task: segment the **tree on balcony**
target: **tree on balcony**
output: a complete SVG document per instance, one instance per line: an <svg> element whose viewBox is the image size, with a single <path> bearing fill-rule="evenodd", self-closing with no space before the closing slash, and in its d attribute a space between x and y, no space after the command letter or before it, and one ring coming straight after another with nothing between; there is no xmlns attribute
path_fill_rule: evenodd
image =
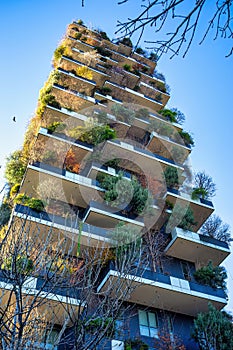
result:
<svg viewBox="0 0 233 350"><path fill-rule="evenodd" d="M230 227L228 224L224 223L220 217L214 214L212 214L202 226L200 230L200 233L214 238L228 243L232 241Z"/></svg>
<svg viewBox="0 0 233 350"><path fill-rule="evenodd" d="M16 150L18 151L13 152L7 159L5 174L5 177L10 185L13 185L17 183L21 183L24 174L26 169L27 161L23 155L23 152L20 150Z"/></svg>
<svg viewBox="0 0 233 350"><path fill-rule="evenodd" d="M197 172L194 177L195 186L192 193L192 199L196 199L200 198L207 199L214 196L216 192L216 186L212 179L212 177L207 174L203 171L201 172Z"/></svg>
<svg viewBox="0 0 233 350"><path fill-rule="evenodd" d="M217 350L229 350L233 349L233 329L232 316L226 312L217 310L212 304L209 304L209 308L208 312L204 313L199 313L194 322L194 327L192 337L196 342L201 350L208 350L212 349Z"/></svg>
<svg viewBox="0 0 233 350"><path fill-rule="evenodd" d="M225 290L226 288L226 280L227 276L225 268L222 266L218 266L214 267L211 261L210 261L207 266L202 267L196 271L195 271L193 275L197 282L203 284L211 286L213 288L220 288Z"/></svg>

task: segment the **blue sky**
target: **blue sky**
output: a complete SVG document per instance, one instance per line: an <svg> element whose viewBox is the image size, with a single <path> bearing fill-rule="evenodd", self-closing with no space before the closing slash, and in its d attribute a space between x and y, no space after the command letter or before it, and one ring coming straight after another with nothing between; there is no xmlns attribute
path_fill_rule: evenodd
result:
<svg viewBox="0 0 233 350"><path fill-rule="evenodd" d="M1 18L0 26L1 34L1 54L0 58L1 76L0 90L1 94L0 114L1 118L1 137L0 164L4 166L5 158L8 154L21 146L25 129L36 107L39 90L43 85L51 69L51 60L54 50L64 34L67 24L76 19L82 18L86 24L105 30L113 39L117 19L124 19L136 13L140 0L130 0L128 5L117 6L117 0L85 0L85 7L81 7L81 0L42 0L38 1L24 0L9 0L0 2ZM229 45L223 40L214 41L210 39L200 46L195 42L184 60L181 56L170 59L166 56L162 57L158 64L158 70L165 74L167 82L171 88L171 98L168 106L179 108L186 116L185 129L193 134L195 141L195 145L192 155L192 165L195 170L204 170L211 175L217 186L217 194L213 201L218 215L233 228L232 201L233 195L232 176L233 172L232 155L232 141L233 123L231 107L232 89L233 57L225 58ZM233 257L227 259L225 265L228 269L230 300L228 309L233 311ZM4 183L3 166L0 170L0 185ZM153 33L148 30L146 39L153 39ZM12 116L16 116L17 123L12 122Z"/></svg>

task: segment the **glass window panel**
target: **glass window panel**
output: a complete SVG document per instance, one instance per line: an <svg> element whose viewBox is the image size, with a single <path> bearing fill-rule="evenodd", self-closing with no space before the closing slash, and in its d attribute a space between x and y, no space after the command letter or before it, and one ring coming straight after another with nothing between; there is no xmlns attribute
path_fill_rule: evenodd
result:
<svg viewBox="0 0 233 350"><path fill-rule="evenodd" d="M141 325L148 326L148 324L147 313L145 311L139 310L139 324Z"/></svg>
<svg viewBox="0 0 233 350"><path fill-rule="evenodd" d="M157 319L155 314L150 312L148 312L149 326L155 328L157 328Z"/></svg>
<svg viewBox="0 0 233 350"><path fill-rule="evenodd" d="M150 328L150 336L153 337L158 337L158 329L156 328Z"/></svg>
<svg viewBox="0 0 233 350"><path fill-rule="evenodd" d="M146 336L150 336L149 332L149 328L145 326L141 326L140 324L140 334Z"/></svg>

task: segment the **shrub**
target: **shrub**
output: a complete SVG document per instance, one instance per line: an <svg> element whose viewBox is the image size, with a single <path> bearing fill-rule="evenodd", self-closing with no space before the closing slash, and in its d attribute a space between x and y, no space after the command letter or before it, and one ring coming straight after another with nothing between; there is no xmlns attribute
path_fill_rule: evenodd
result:
<svg viewBox="0 0 233 350"><path fill-rule="evenodd" d="M148 58L154 62L157 62L158 60L158 55L156 53L152 52L151 52Z"/></svg>
<svg viewBox="0 0 233 350"><path fill-rule="evenodd" d="M21 182L23 178L24 174L26 170L26 161L23 156L21 150L14 151L7 159L5 172L5 176L9 184L13 185Z"/></svg>
<svg viewBox="0 0 233 350"><path fill-rule="evenodd" d="M201 284L208 285L215 289L219 288L226 289L226 281L227 275L224 267L222 266L218 266L214 267L211 261L210 261L207 266L202 267L196 271L195 271L193 275L196 281Z"/></svg>
<svg viewBox="0 0 233 350"><path fill-rule="evenodd" d="M222 221L222 219L218 216L214 214L212 214L202 226L200 230L200 233L214 238L228 243L232 240L231 237L230 226Z"/></svg>
<svg viewBox="0 0 233 350"><path fill-rule="evenodd" d="M145 53L145 49L144 51L141 47L137 47L135 51L137 54L144 55Z"/></svg>
<svg viewBox="0 0 233 350"><path fill-rule="evenodd" d="M11 256L12 257L5 258L1 266L1 268L7 270L12 270L17 272L15 273L22 273L22 274L26 273L26 274L33 271L34 267L33 261L26 256L25 255L21 256L19 254L16 258Z"/></svg>
<svg viewBox="0 0 233 350"><path fill-rule="evenodd" d="M165 136L170 137L172 137L174 132L174 127L170 126L171 125L167 125L164 123L160 123L160 127L159 132L160 133Z"/></svg>
<svg viewBox="0 0 233 350"><path fill-rule="evenodd" d="M194 214L191 208L189 206L188 208L180 223L178 224L178 228L179 227L185 230L189 230L194 226L196 225L196 222L194 218Z"/></svg>
<svg viewBox="0 0 233 350"><path fill-rule="evenodd" d="M148 121L149 120L149 116L150 116L149 112L146 108L142 108L138 110L135 113L135 117L141 119Z"/></svg>
<svg viewBox="0 0 233 350"><path fill-rule="evenodd" d="M159 113L169 121L173 123L176 123L177 121L176 117L177 115L176 111L173 111L169 109L161 109Z"/></svg>
<svg viewBox="0 0 233 350"><path fill-rule="evenodd" d="M1 228L7 224L10 218L12 208L11 210L11 208L9 204L7 203L2 203L0 206L0 228Z"/></svg>
<svg viewBox="0 0 233 350"><path fill-rule="evenodd" d="M76 32L74 36L76 40L80 40L82 36L82 33L81 32L77 32L77 34Z"/></svg>
<svg viewBox="0 0 233 350"><path fill-rule="evenodd" d="M44 205L42 200L34 198L32 198L28 196L23 193L19 193L14 200L14 203L17 204L22 204L25 206L27 206L32 209L36 211L40 212L44 210Z"/></svg>
<svg viewBox="0 0 233 350"><path fill-rule="evenodd" d="M124 38L117 43L120 44L120 43L124 45L128 46L132 48L133 46L132 41L130 40L131 39L126 37Z"/></svg>
<svg viewBox="0 0 233 350"><path fill-rule="evenodd" d="M99 31L100 36L101 34L102 39L110 41L110 39L107 35L106 32L102 31Z"/></svg>
<svg viewBox="0 0 233 350"><path fill-rule="evenodd" d="M202 198L207 198L212 197L215 195L216 191L216 186L212 179L212 177L207 174L204 171L200 172L195 173L195 177L194 178L195 182L194 197L197 191L200 194L206 196Z"/></svg>
<svg viewBox="0 0 233 350"><path fill-rule="evenodd" d="M52 150L46 150L43 155L42 157L42 161L51 163L55 163L57 160L57 152Z"/></svg>
<svg viewBox="0 0 233 350"><path fill-rule="evenodd" d="M187 132L183 131L179 131L179 134L183 140L186 146L194 146L194 141L191 135Z"/></svg>
<svg viewBox="0 0 233 350"><path fill-rule="evenodd" d="M179 181L177 169L176 169L172 166L167 166L164 172L164 176L166 183L167 187L171 188L175 188L178 187L179 183Z"/></svg>
<svg viewBox="0 0 233 350"><path fill-rule="evenodd" d="M121 171L117 177L109 175L100 174L97 179L100 183L101 187L103 187L106 191L104 195L104 198L109 205L118 206L126 209L127 208L133 212L137 214L141 214L144 210L148 210L151 204L148 190L142 187L136 178L130 181L123 178L123 174Z"/></svg>
<svg viewBox="0 0 233 350"><path fill-rule="evenodd" d="M15 196L19 191L20 187L20 185L21 184L17 183L16 184L12 186L10 192L10 196L11 198Z"/></svg>
<svg viewBox="0 0 233 350"><path fill-rule="evenodd" d="M77 24L78 24L83 26L84 24L83 20L79 19L77 20Z"/></svg>
<svg viewBox="0 0 233 350"><path fill-rule="evenodd" d="M51 133L52 133L56 131L56 132L60 132L64 130L66 128L66 124L61 122L54 122L47 127L47 128L50 134Z"/></svg>
<svg viewBox="0 0 233 350"><path fill-rule="evenodd" d="M78 68L77 67L76 73L77 71L77 75L87 79L92 80L93 78L93 74L91 70L86 66L82 66Z"/></svg>
<svg viewBox="0 0 233 350"><path fill-rule="evenodd" d="M70 136L83 142L90 143L88 144L96 145L106 140L113 139L116 137L116 131L113 129L108 125L98 125L100 126L95 126L90 129L86 127L81 127L79 126L69 130L68 132Z"/></svg>
<svg viewBox="0 0 233 350"><path fill-rule="evenodd" d="M112 56L112 53L109 51L100 46L95 46L94 48L101 56L105 56L110 57Z"/></svg>
<svg viewBox="0 0 233 350"><path fill-rule="evenodd" d="M203 200L204 199L208 197L208 193L207 190L206 190L203 188L196 188L192 191L191 198L194 200L196 200L200 198L200 196Z"/></svg>
<svg viewBox="0 0 233 350"><path fill-rule="evenodd" d="M135 112L134 111L129 109L126 107L116 104L114 104L111 109L112 112L116 117L119 121L122 121L126 123L130 124L132 123L135 116Z"/></svg>
<svg viewBox="0 0 233 350"><path fill-rule="evenodd" d="M131 66L127 64L126 64L123 66L124 70L125 70L130 72L131 70Z"/></svg>
<svg viewBox="0 0 233 350"><path fill-rule="evenodd" d="M98 90L101 94L106 95L110 93L111 93L112 90L108 87L101 87L103 88L99 88Z"/></svg>

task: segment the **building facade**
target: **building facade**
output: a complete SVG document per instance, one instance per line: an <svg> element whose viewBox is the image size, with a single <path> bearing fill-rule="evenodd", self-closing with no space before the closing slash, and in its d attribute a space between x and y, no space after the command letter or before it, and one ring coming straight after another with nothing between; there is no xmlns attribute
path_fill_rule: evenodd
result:
<svg viewBox="0 0 233 350"><path fill-rule="evenodd" d="M115 261L108 258L95 282L96 293L103 296L112 288L109 298L119 298L122 312L114 320L114 332L109 336L105 334L98 346L90 345L89 349L184 349L193 350L198 348L191 338L193 320L198 313L208 311L209 301L219 310L226 306L227 300L224 290L199 283L195 277L195 272L212 261L214 266L219 266L230 252L227 243L199 233L198 231L214 210L212 202L208 199L200 197L193 199L187 167L187 162L193 141L177 121L177 113L165 108L169 98L168 88L163 77L157 73L155 55L148 56L141 50L134 51L130 41L124 40L114 44L103 32L88 29L82 22L73 22L68 26L65 38L55 52L53 61L54 69L40 94L38 109L29 129L25 144L30 154L29 161L19 192L30 198L37 198L47 203L46 209L36 211L22 200L17 202L11 220L25 219L28 225L40 227L40 232L46 232L52 227L55 232L60 232L70 240L74 239L76 246L71 255L81 259L83 246L97 247L100 243L111 247L117 227L126 227L128 240L118 241L118 245L131 245L135 232L143 247L139 258L133 258L132 269L121 270ZM51 303L49 308L55 308L59 300L55 325L59 331L65 323L61 305L70 304L75 312L79 313L81 319L80 302L84 311L87 302L66 289L47 289L48 293L46 297ZM71 326L63 335L57 349L73 349L72 340L76 336ZM31 282L35 291L43 285L43 278L37 275ZM129 289L127 293L120 296L116 286ZM51 337L45 348L53 348ZM113 286L117 279L121 284ZM69 341L62 341L65 335Z"/></svg>

